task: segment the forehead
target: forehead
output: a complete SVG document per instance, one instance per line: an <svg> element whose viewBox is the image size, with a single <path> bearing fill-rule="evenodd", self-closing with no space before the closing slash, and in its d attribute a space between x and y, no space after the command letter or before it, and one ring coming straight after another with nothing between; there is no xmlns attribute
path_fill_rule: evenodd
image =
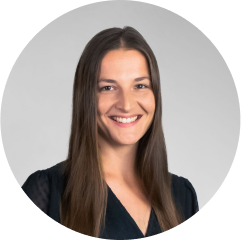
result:
<svg viewBox="0 0 241 240"><path fill-rule="evenodd" d="M123 75L133 75L133 77L139 77L136 75L140 75L143 74L148 75L148 67L147 62L145 58L139 51L135 50L117 49L119 50L112 50L107 53L102 60L101 65L100 73L100 77L105 77L108 75L112 75L113 77Z"/></svg>

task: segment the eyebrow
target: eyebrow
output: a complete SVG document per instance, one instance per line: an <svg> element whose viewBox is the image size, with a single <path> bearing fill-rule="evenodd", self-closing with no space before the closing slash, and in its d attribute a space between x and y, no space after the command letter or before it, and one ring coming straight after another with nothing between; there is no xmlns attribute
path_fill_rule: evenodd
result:
<svg viewBox="0 0 241 240"><path fill-rule="evenodd" d="M108 79L103 78L99 79L98 83L99 82L103 82L102 81L110 83L117 83L117 81L112 79ZM144 77L139 77L134 79L135 82L141 81L146 79L150 80L150 78L146 76Z"/></svg>

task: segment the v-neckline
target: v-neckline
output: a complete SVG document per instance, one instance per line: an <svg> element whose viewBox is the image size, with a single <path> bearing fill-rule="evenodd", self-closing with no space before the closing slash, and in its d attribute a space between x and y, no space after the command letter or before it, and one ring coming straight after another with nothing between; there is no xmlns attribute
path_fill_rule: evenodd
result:
<svg viewBox="0 0 241 240"><path fill-rule="evenodd" d="M138 230L142 236L143 237L147 237L148 231L150 227L151 218L153 213L153 209L151 206L151 209L150 213L147 227L145 235L143 233L136 222L124 206L112 190L107 183L107 186L111 193L121 209L122 209L128 218L129 220L136 229L138 229Z"/></svg>

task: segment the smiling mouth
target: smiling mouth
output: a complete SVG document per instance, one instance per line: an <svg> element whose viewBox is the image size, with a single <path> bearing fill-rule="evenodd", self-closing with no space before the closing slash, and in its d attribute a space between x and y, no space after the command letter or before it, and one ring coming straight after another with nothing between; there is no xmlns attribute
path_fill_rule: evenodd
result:
<svg viewBox="0 0 241 240"><path fill-rule="evenodd" d="M134 121L132 122L134 122L141 118L142 116L143 115L138 115L136 120ZM116 122L119 122L113 118L115 117L108 117L111 119ZM120 122L118 123L122 123L124 122ZM115 118L117 119L116 116ZM126 121L126 123L127 123L127 122ZM131 123L131 122L130 121L130 123Z"/></svg>

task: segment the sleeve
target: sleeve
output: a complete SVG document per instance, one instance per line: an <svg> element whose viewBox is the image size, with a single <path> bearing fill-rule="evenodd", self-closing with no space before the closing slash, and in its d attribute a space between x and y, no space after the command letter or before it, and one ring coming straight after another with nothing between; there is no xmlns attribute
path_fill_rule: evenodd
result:
<svg viewBox="0 0 241 240"><path fill-rule="evenodd" d="M27 196L31 199L34 204L47 214L48 210L50 195L50 190L49 181L47 173L43 170L38 170L30 175L27 179L22 186L23 191L25 192Z"/></svg>
<svg viewBox="0 0 241 240"><path fill-rule="evenodd" d="M185 203L185 212L186 220L191 217L196 213L199 211L199 206L196 192L193 186L188 179L185 179L186 192Z"/></svg>

